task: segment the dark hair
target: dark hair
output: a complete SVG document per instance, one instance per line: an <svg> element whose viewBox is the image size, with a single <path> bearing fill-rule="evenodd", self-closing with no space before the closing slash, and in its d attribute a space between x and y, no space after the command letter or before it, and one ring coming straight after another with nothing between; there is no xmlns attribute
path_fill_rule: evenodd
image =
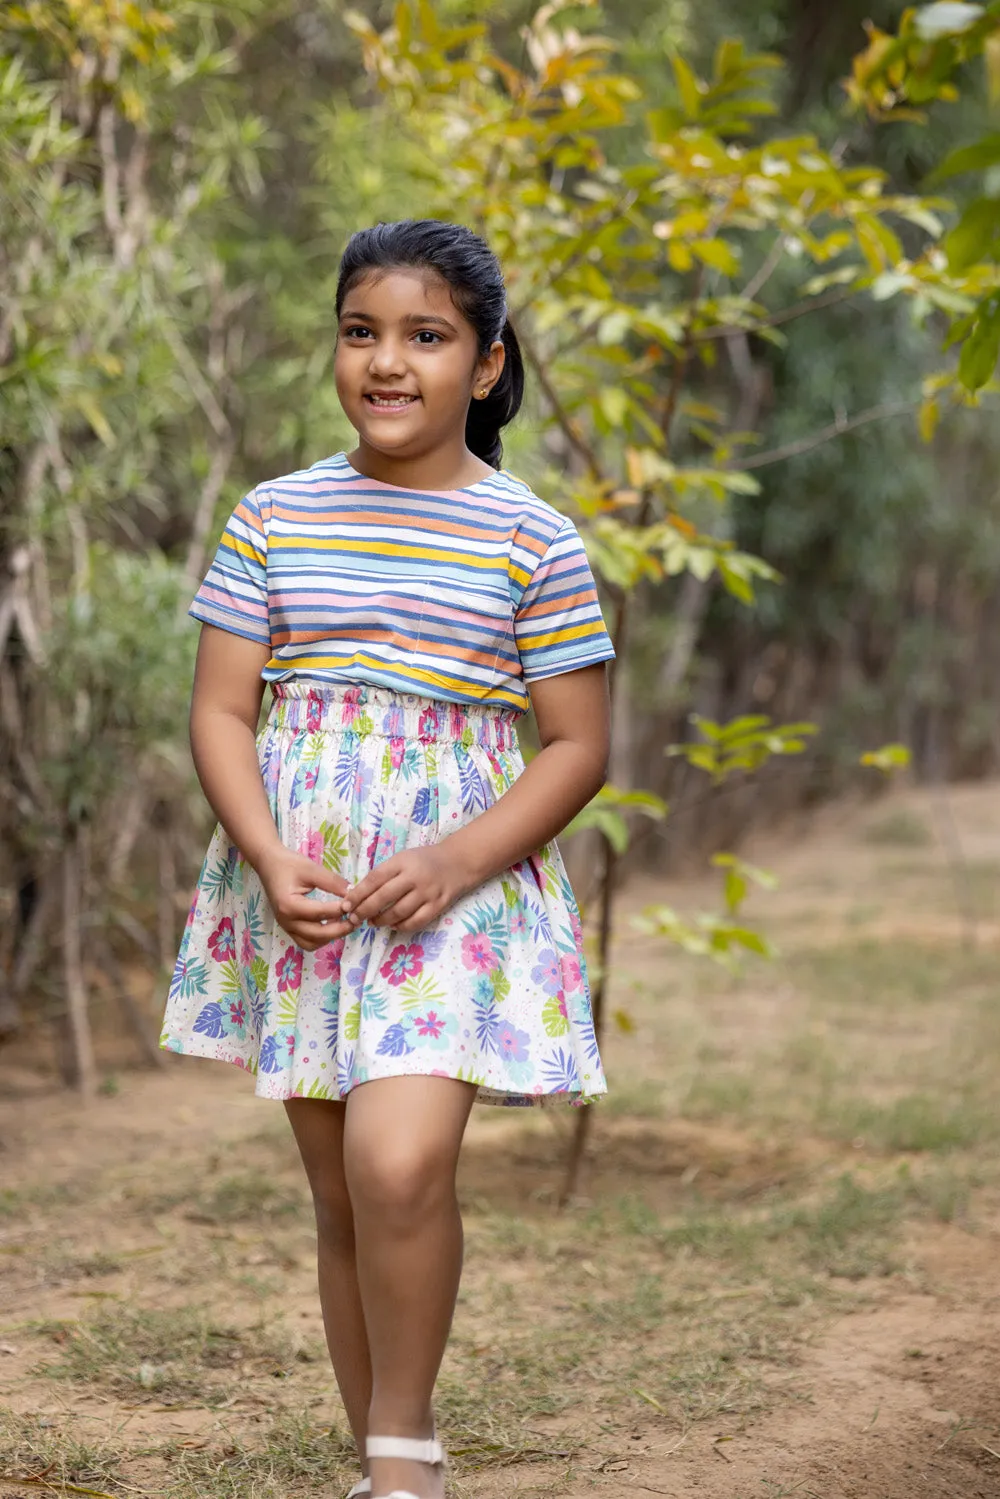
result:
<svg viewBox="0 0 1000 1499"><path fill-rule="evenodd" d="M432 269L448 284L457 307L476 332L480 355L487 355L494 340L501 339L505 349L504 371L485 399L471 399L464 436L469 450L497 469L502 461L501 429L517 415L524 393L524 366L517 338L507 316L506 294L500 264L484 239L464 226L430 219L383 222L353 233L341 258L336 295L336 312L339 319L346 293L368 272L414 267Z"/></svg>

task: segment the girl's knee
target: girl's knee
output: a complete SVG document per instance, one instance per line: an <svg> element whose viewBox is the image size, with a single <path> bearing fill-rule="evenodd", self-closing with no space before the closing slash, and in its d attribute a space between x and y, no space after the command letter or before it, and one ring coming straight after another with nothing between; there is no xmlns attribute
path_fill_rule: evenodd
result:
<svg viewBox="0 0 1000 1499"><path fill-rule="evenodd" d="M434 1210L454 1201L454 1171L452 1162L437 1152L418 1151L400 1142L392 1148L363 1150L348 1162L348 1182L352 1203L356 1211L393 1218L403 1225L419 1220Z"/></svg>

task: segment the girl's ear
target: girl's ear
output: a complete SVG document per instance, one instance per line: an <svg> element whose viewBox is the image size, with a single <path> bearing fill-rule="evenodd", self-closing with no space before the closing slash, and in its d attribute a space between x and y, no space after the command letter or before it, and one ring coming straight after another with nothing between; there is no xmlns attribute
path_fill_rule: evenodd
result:
<svg viewBox="0 0 1000 1499"><path fill-rule="evenodd" d="M482 398L481 393L485 387L487 394L499 380L504 369L506 353L502 340L494 340L489 353L480 359L475 369L473 393L474 397Z"/></svg>

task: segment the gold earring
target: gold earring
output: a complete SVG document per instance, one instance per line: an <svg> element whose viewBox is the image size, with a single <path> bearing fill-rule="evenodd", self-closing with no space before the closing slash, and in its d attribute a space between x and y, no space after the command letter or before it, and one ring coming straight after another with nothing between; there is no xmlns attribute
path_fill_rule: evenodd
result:
<svg viewBox="0 0 1000 1499"><path fill-rule="evenodd" d="M479 398L485 398L488 393L488 387L483 387L479 393Z"/></svg>

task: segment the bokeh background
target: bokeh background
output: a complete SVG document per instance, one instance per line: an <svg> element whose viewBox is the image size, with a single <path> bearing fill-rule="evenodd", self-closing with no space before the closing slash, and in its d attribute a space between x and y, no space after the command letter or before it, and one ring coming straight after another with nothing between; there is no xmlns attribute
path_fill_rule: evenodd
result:
<svg viewBox="0 0 1000 1499"><path fill-rule="evenodd" d="M502 259L530 377L526 407L505 439L505 464L575 520L587 540L616 646L612 780L564 840L586 921L612 1096L569 1119L476 1114L463 1166L469 1264L440 1406L458 1494L903 1495L1000 1494L996 1359L996 962L1000 875L996 362L1000 333L1000 9L997 5L633 0L628 4L338 4L331 0L18 0L0 14L0 1247L10 1326L0 1337L0 1485L95 1493L314 1494L354 1480L315 1305L308 1205L280 1111L254 1100L246 1077L158 1052L158 1015L210 821L187 755L186 717L196 629L185 613L229 509L252 484L352 445L332 382L336 265L349 232L382 217L452 217L483 231Z"/></svg>

